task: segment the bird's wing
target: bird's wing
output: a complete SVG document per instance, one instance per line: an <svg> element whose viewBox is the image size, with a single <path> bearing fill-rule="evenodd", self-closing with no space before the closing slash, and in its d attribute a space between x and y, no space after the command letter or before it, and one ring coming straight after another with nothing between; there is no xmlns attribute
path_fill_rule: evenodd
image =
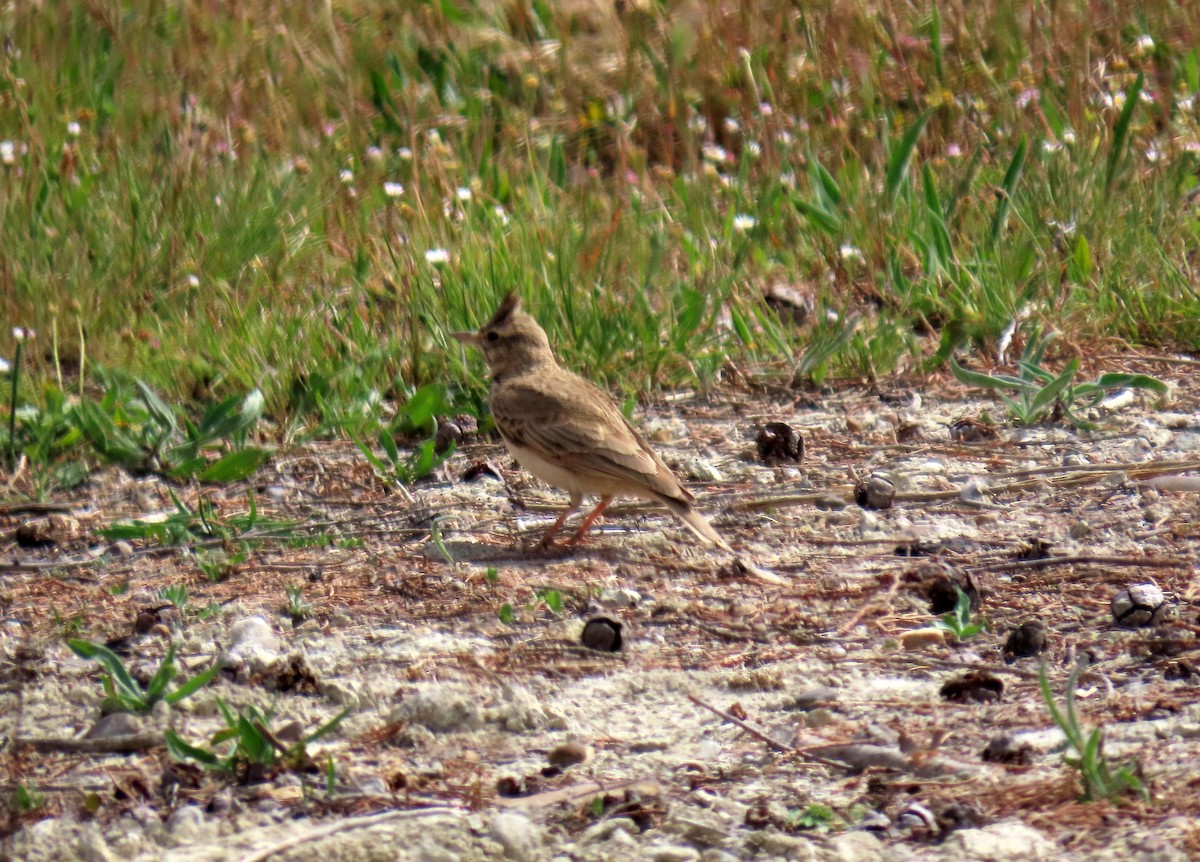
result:
<svg viewBox="0 0 1200 862"><path fill-rule="evenodd" d="M654 494L687 503L694 499L628 422L606 394L583 379L557 369L561 372L510 380L494 388L491 397L492 412L497 428L505 439L520 447L530 449L543 459L579 475L592 475L643 487Z"/></svg>

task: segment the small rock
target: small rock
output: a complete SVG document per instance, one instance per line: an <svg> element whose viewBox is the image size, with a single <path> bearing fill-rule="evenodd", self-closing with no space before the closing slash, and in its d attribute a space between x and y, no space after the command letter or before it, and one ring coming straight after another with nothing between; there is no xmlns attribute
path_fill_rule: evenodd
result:
<svg viewBox="0 0 1200 862"><path fill-rule="evenodd" d="M1128 627L1144 627L1156 625L1162 618L1167 606L1164 594L1159 586L1151 581L1132 585L1114 595L1111 604L1111 610L1115 621L1120 625Z"/></svg>
<svg viewBox="0 0 1200 862"><path fill-rule="evenodd" d="M972 671L949 680L941 688L939 693L945 700L962 703L987 703L999 701L1004 691L1003 682L992 674L980 671Z"/></svg>
<svg viewBox="0 0 1200 862"><path fill-rule="evenodd" d="M1034 620L1022 624L1011 632L1003 648L1003 655L1006 663L1011 663L1019 658L1036 657L1047 649L1047 640L1045 627L1040 621Z"/></svg>
<svg viewBox="0 0 1200 862"><path fill-rule="evenodd" d="M1091 526L1082 521L1074 521L1068 530L1068 534L1071 539L1078 540L1084 539L1091 534L1092 530Z"/></svg>
<svg viewBox="0 0 1200 862"><path fill-rule="evenodd" d="M948 860L967 859L985 859L991 862L1033 862L1037 860L1054 860L1062 858L1060 849L1038 831L1022 823L1013 822L990 825L979 829L962 829L954 831L942 845L943 857Z"/></svg>
<svg viewBox="0 0 1200 862"><path fill-rule="evenodd" d="M648 848L642 858L656 862L699 862L701 857L700 852L690 847L669 845L660 845L660 846Z"/></svg>
<svg viewBox="0 0 1200 862"><path fill-rule="evenodd" d="M571 741L557 746L548 753L547 760L551 765L561 769L566 769L572 766L590 761L594 756L594 751L588 746L577 741Z"/></svg>
<svg viewBox="0 0 1200 862"><path fill-rule="evenodd" d="M438 454L443 454L461 445L464 439L463 429L453 420L443 417L438 417L434 446L434 451Z"/></svg>
<svg viewBox="0 0 1200 862"><path fill-rule="evenodd" d="M131 543L125 540L119 540L112 543L108 548L108 553L117 557L127 557L134 555L134 549Z"/></svg>
<svg viewBox="0 0 1200 862"><path fill-rule="evenodd" d="M803 438L793 427L783 422L769 422L759 430L756 439L756 447L759 459L768 464L774 465L788 461L798 463L803 460L804 450Z"/></svg>
<svg viewBox="0 0 1200 862"><path fill-rule="evenodd" d="M819 510L828 511L840 511L845 509L849 504L846 499L838 495L829 493L830 494L821 494L816 497L813 502L814 507Z"/></svg>
<svg viewBox="0 0 1200 862"><path fill-rule="evenodd" d="M949 633L944 629L929 627L906 631L900 635L900 642L905 650L918 650L936 646L942 646L946 644Z"/></svg>
<svg viewBox="0 0 1200 862"><path fill-rule="evenodd" d="M227 666L249 665L257 669L270 664L278 657L279 641L271 627L263 617L255 616L240 620L232 625L229 631L229 644L223 657L223 663Z"/></svg>
<svg viewBox="0 0 1200 862"><path fill-rule="evenodd" d="M1027 765L1031 763L1032 749L1028 743L1019 743L1011 734L1003 733L994 737L990 740L982 753L982 759L986 762L990 762L1020 765Z"/></svg>
<svg viewBox="0 0 1200 862"><path fill-rule="evenodd" d="M615 609L633 608L641 602L642 597L636 590L625 588L605 590L598 598L599 603L606 608Z"/></svg>
<svg viewBox="0 0 1200 862"><path fill-rule="evenodd" d="M134 716L125 712L115 712L102 716L87 732L84 738L93 739L108 739L133 735L142 732L142 723Z"/></svg>
<svg viewBox="0 0 1200 862"><path fill-rule="evenodd" d="M818 850L817 846L807 838L779 833L770 828L750 833L746 840L746 844L770 856L783 858L793 862L814 862L825 857Z"/></svg>
<svg viewBox="0 0 1200 862"><path fill-rule="evenodd" d="M619 817L603 820L589 827L580 835L579 843L584 845L609 841L616 832L622 832L630 836L637 835L639 831L637 825L634 820L628 817Z"/></svg>
<svg viewBox="0 0 1200 862"><path fill-rule="evenodd" d="M706 460L696 457L688 459L683 466L683 471L690 479L700 482L716 483L723 481L723 476L716 467Z"/></svg>
<svg viewBox="0 0 1200 862"><path fill-rule="evenodd" d="M873 833L855 830L836 835L829 839L828 848L830 862L883 862L894 858L887 850L884 844Z"/></svg>
<svg viewBox="0 0 1200 862"><path fill-rule="evenodd" d="M865 479L859 480L855 487L855 501L861 508L882 509L887 509L892 507L896 491L894 483L887 477L880 474L873 474Z"/></svg>
<svg viewBox="0 0 1200 862"><path fill-rule="evenodd" d="M622 649L623 644L621 631L622 627L621 623L607 617L595 617L587 621L582 631L581 642L587 648L599 651L618 652Z"/></svg>
<svg viewBox="0 0 1200 862"><path fill-rule="evenodd" d="M513 811L503 811L493 821L489 830L489 836L503 847L508 858L515 860L534 860L543 841L542 829L523 814Z"/></svg>

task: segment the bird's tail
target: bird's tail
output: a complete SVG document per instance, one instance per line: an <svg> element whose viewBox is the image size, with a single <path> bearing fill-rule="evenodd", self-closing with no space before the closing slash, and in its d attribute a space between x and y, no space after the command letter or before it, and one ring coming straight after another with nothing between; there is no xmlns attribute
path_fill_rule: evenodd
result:
<svg viewBox="0 0 1200 862"><path fill-rule="evenodd" d="M715 546L727 551L732 550L726 542L715 530L704 516L692 506L688 502L660 495L657 499L664 505L706 545Z"/></svg>

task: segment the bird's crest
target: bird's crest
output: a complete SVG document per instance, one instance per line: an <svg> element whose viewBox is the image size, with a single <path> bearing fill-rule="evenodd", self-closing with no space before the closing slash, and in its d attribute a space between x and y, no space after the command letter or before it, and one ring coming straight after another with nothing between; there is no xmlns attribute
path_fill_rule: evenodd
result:
<svg viewBox="0 0 1200 862"><path fill-rule="evenodd" d="M521 299L515 292L509 291L505 296L489 322L485 325L484 329L492 328L501 324L515 312L520 309Z"/></svg>

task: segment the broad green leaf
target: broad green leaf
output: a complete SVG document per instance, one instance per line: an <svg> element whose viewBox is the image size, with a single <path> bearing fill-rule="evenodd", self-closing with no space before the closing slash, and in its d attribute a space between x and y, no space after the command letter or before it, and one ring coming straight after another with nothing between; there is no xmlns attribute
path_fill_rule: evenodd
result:
<svg viewBox="0 0 1200 862"><path fill-rule="evenodd" d="M1160 394L1167 394L1170 390L1166 383L1154 377L1147 375L1116 372L1102 374L1095 383L1103 389L1125 388L1129 387L1134 388L1148 389Z"/></svg>
<svg viewBox="0 0 1200 862"><path fill-rule="evenodd" d="M206 685L220 673L220 667L215 664L207 670L192 677L164 698L168 704L175 704L194 693Z"/></svg>
<svg viewBox="0 0 1200 862"><path fill-rule="evenodd" d="M222 484L242 480L254 473L269 457L269 453L261 449L250 447L228 454L215 461L199 474L197 478L200 482Z"/></svg>
<svg viewBox="0 0 1200 862"><path fill-rule="evenodd" d="M1034 397L1032 404L1032 411L1035 415L1039 415L1056 401L1061 393L1067 388L1080 368L1081 363L1079 357L1073 357L1067 364L1061 374L1054 380L1043 387Z"/></svg>
<svg viewBox="0 0 1200 862"><path fill-rule="evenodd" d="M969 385L987 389L996 389L1025 390L1029 388L1027 382L1005 375L992 375L967 369L960 365L955 358L950 357L950 366L952 374L960 382Z"/></svg>
<svg viewBox="0 0 1200 862"><path fill-rule="evenodd" d="M165 730L164 736L168 751L174 759L183 762L192 760L213 768L221 768L222 764L218 757L210 751L192 745L183 740L173 729Z"/></svg>
<svg viewBox="0 0 1200 862"><path fill-rule="evenodd" d="M133 696L140 699L144 694L142 689L131 676L120 658L104 645L76 639L68 639L67 646L79 657L96 661L102 665L116 685L117 692Z"/></svg>

